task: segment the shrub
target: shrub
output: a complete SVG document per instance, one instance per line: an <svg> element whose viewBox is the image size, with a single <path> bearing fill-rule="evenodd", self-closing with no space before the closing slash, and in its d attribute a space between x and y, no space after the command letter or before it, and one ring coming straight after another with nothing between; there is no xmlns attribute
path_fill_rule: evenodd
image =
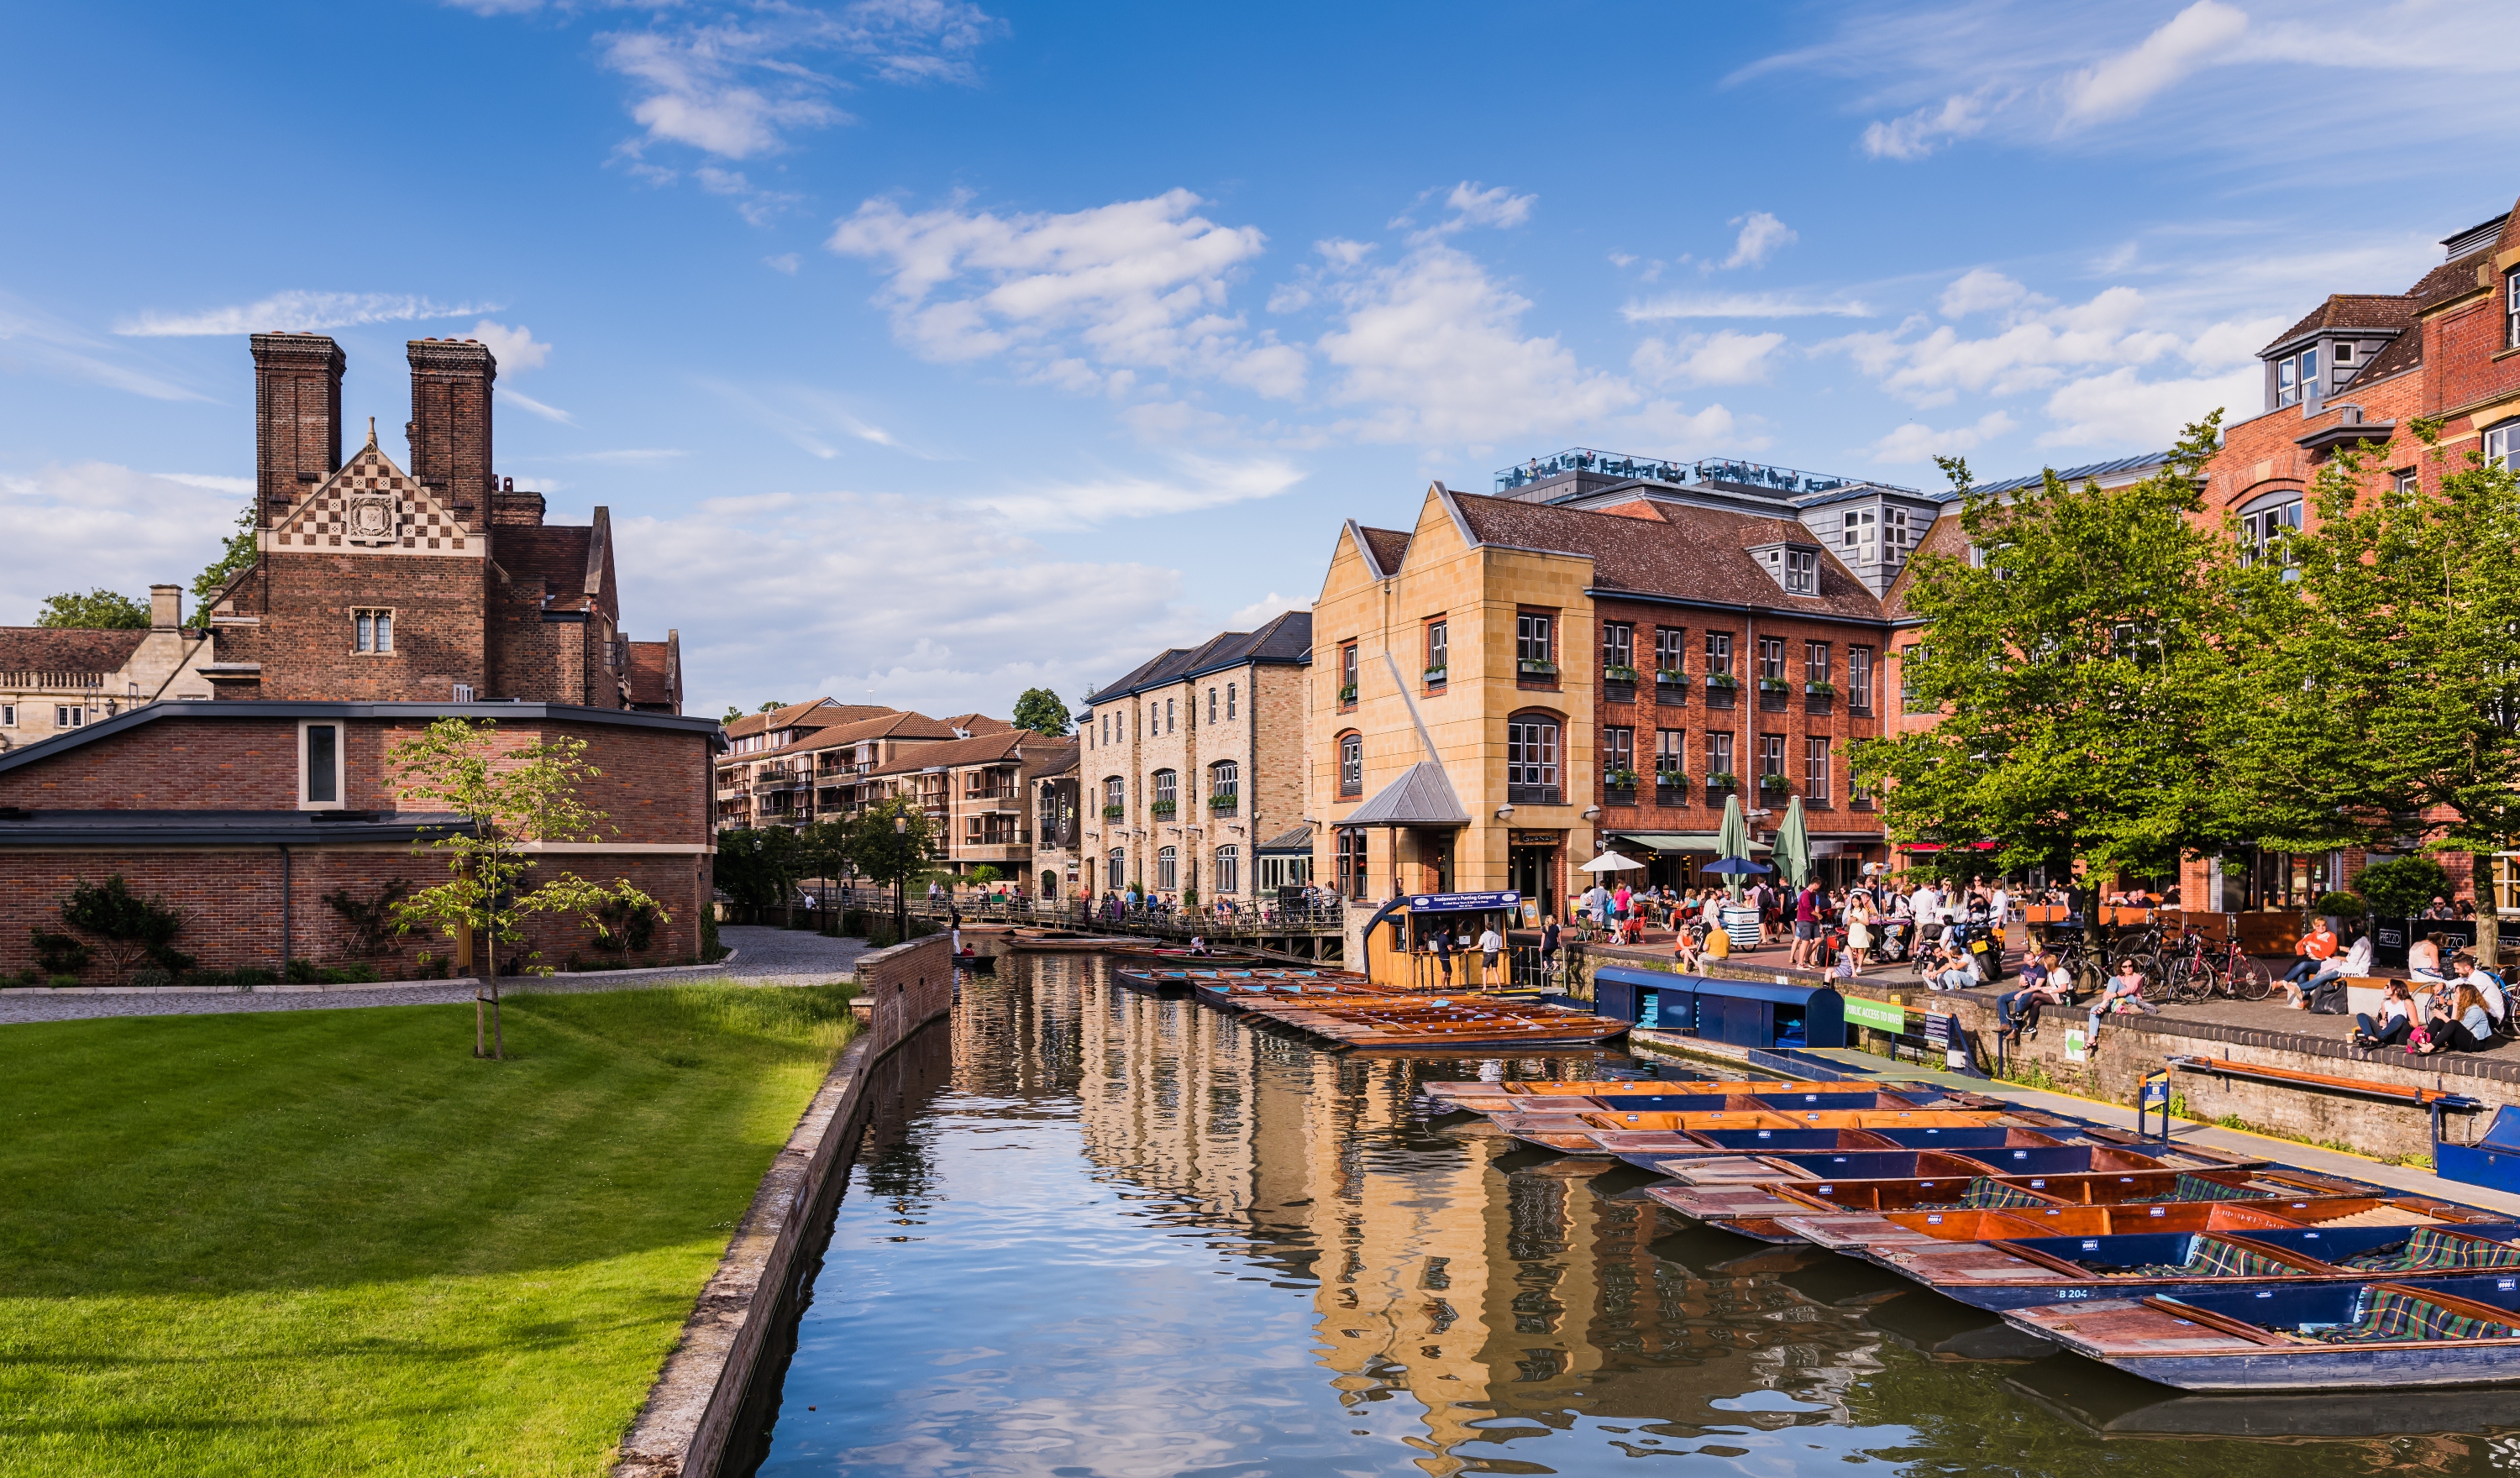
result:
<svg viewBox="0 0 2520 1478"><path fill-rule="evenodd" d="M247 966L227 969L196 969L185 977L190 984L212 988L247 990L256 986L276 983L278 977L268 968Z"/></svg>
<svg viewBox="0 0 2520 1478"><path fill-rule="evenodd" d="M652 946L655 928L662 919L661 912L651 902L644 899L633 901L612 897L595 909L597 946L608 951L645 952Z"/></svg>
<svg viewBox="0 0 2520 1478"><path fill-rule="evenodd" d="M92 960L92 951L82 942L70 935L47 932L38 926L30 930L38 969L47 977L68 976L73 977Z"/></svg>
<svg viewBox="0 0 2520 1478"><path fill-rule="evenodd" d="M145 966L132 972L127 983L136 988L158 990L173 986L177 978L168 971L153 966Z"/></svg>
<svg viewBox="0 0 2520 1478"><path fill-rule="evenodd" d="M2330 915L2348 918L2359 918L2364 913L2364 904L2362 899L2350 892L2328 892L2319 896L2314 906L2314 913L2324 916Z"/></svg>
<svg viewBox="0 0 2520 1478"><path fill-rule="evenodd" d="M81 982L76 975L61 974L50 976L48 984L55 989L69 989L78 987Z"/></svg>
<svg viewBox="0 0 2520 1478"><path fill-rule="evenodd" d="M143 959L171 974L192 967L194 960L172 948L172 942L185 926L185 917L157 897L143 897L133 892L118 873L100 883L74 882L58 907L65 925L104 942L101 949L113 980L120 983Z"/></svg>
<svg viewBox="0 0 2520 1478"><path fill-rule="evenodd" d="M395 878L383 883L376 893L363 899L344 888L323 896L323 900L351 927L350 954L363 958L373 958L392 953L396 942L396 908L413 891L407 879Z"/></svg>
<svg viewBox="0 0 2520 1478"><path fill-rule="evenodd" d="M2405 918L2421 913L2434 897L2450 898L2452 889L2451 879L2439 863L2428 857L2406 857L2366 867L2354 882L2354 891L2366 901L2373 915Z"/></svg>

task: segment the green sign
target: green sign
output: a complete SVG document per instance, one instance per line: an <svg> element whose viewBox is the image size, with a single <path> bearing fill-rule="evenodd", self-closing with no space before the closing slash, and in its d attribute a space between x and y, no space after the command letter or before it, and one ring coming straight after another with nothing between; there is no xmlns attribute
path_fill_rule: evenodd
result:
<svg viewBox="0 0 2520 1478"><path fill-rule="evenodd" d="M1848 1024L1868 1026L1894 1033L1905 1033L1906 1009L1898 1003L1849 996L1843 999L1844 1018Z"/></svg>

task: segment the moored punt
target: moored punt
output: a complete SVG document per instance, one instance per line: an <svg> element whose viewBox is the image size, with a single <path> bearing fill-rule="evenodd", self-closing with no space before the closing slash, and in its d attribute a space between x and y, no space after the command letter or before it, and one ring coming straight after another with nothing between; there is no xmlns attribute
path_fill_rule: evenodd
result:
<svg viewBox="0 0 2520 1478"><path fill-rule="evenodd" d="M1986 1110L1849 1110L1814 1114L1751 1107L1713 1110L1617 1114L1595 1110L1569 1113L1498 1114L1491 1117L1501 1130L1517 1139L1566 1153L1597 1155L1630 1155L1654 1152L1679 1153L1702 1146L1694 1137L1710 1132L1806 1129L1858 1130L1866 1128L1985 1126L2002 1116Z"/></svg>
<svg viewBox="0 0 2520 1478"><path fill-rule="evenodd" d="M1870 1082L1808 1083L1776 1079L1750 1080L1677 1080L1653 1078L1629 1080L1527 1080L1497 1082L1433 1082L1423 1085L1421 1091L1432 1097L1512 1097L1530 1095L1549 1097L1592 1097L1651 1092L1667 1086L1679 1086L1691 1093L1872 1093L1925 1085Z"/></svg>
<svg viewBox="0 0 2520 1478"><path fill-rule="evenodd" d="M1310 991L1366 994L1374 990L1361 977L1337 970L1296 966L1169 963L1148 963L1120 964L1111 971L1116 981L1129 989L1164 991L1198 990L1224 993L1243 989L1259 992L1285 992Z"/></svg>
<svg viewBox="0 0 2520 1478"><path fill-rule="evenodd" d="M2245 1232L2130 1233L2082 1237L2058 1236L1867 1248L1868 1259L1966 1305L1997 1312L2048 1304L2153 1295L2180 1296L2216 1287L2257 1287L2309 1282L2362 1282L2377 1276L2436 1276L2520 1269L2520 1222L2381 1227L2297 1227Z"/></svg>
<svg viewBox="0 0 2520 1478"><path fill-rule="evenodd" d="M1773 1182L1885 1182L1954 1176L2041 1177L2159 1170L2163 1162L2148 1156L2103 1146L2058 1145L2045 1148L1907 1150L1903 1149L1854 1150L1797 1154L1750 1155L1716 1153L1670 1156L1645 1166L1686 1186Z"/></svg>
<svg viewBox="0 0 2520 1478"><path fill-rule="evenodd" d="M2452 1276L2207 1289L2177 1297L2110 1298L2007 1311L2006 1321L2118 1369L2183 1390L2372 1389L2507 1382L2520 1375L2520 1272Z"/></svg>
<svg viewBox="0 0 2520 1478"><path fill-rule="evenodd" d="M1267 1004L1267 1014L1289 1027L1328 1040L1341 1048L1366 1050L1565 1047L1586 1047L1626 1033L1628 1023L1554 1007L1449 996Z"/></svg>
<svg viewBox="0 0 2520 1478"><path fill-rule="evenodd" d="M1102 937L1071 935L1049 936L1029 934L1019 930L1008 940L1009 947L1014 951L1057 953L1105 953L1137 942L1126 936Z"/></svg>
<svg viewBox="0 0 2520 1478"><path fill-rule="evenodd" d="M2167 1231L2178 1207L2227 1204L2256 1206L2283 1222L2283 1207L2311 1208L2314 1200L2284 1200L2281 1187L2251 1184L2246 1173L2166 1171L2136 1174L1945 1178L1925 1180L1771 1182L1755 1185L1651 1187L1646 1195L1683 1214L1768 1239L1805 1238L1841 1250L1919 1239L1900 1234L1902 1228L1932 1239L1950 1219L1984 1212L2016 1212L2025 1226L2039 1225L2065 1211L2113 1209L2143 1214L2115 1230L2137 1230L2150 1224ZM2092 1235L2092 1232L2060 1226L2056 1234ZM2367 1198L2352 1198L2356 1209L2368 1209L2376 1203ZM2016 1228L1969 1237L2018 1235Z"/></svg>
<svg viewBox="0 0 2520 1478"><path fill-rule="evenodd" d="M2243 1200L2132 1202L2089 1205L2041 1204L2003 1209L1915 1210L1897 1212L1807 1212L1779 1217L1779 1229L1822 1247L1844 1251L1870 1247L2055 1236L2085 1237L2147 1232L2234 1231L2253 1228L2317 1227L2396 1227L2488 1223L2500 1220L2498 1214L2420 1195L2281 1196Z"/></svg>

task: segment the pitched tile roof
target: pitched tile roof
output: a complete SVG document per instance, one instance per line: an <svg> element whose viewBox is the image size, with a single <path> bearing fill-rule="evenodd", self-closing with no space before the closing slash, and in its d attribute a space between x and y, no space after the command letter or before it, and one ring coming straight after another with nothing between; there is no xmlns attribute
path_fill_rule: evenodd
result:
<svg viewBox="0 0 2520 1478"><path fill-rule="evenodd" d="M1653 517L1621 515L1455 492L1451 496L1479 542L1590 557L1594 560L1594 587L1868 621L1882 619L1879 600L1807 527L1795 519L1755 515L1657 500L1650 505ZM1821 548L1818 596L1790 597L1749 549L1787 542Z"/></svg>
<svg viewBox="0 0 2520 1478"><path fill-rule="evenodd" d="M1963 555L1969 540L1958 517L1944 517L1936 520L1918 541L1908 562L1893 582L1884 600L1885 614L1891 621L1904 621L1914 617L1907 601L1916 582L1914 557L1928 553L1956 557Z"/></svg>
<svg viewBox="0 0 2520 1478"><path fill-rule="evenodd" d="M800 726L824 727L900 712L887 706L868 704L840 704L827 696L789 705L769 712L745 715L726 725L725 733L731 739L773 730Z"/></svg>
<svg viewBox="0 0 2520 1478"><path fill-rule="evenodd" d="M1373 528L1360 525L1359 529L1376 564L1386 573L1396 571L1400 567L1413 535L1407 531Z"/></svg>
<svg viewBox="0 0 2520 1478"><path fill-rule="evenodd" d="M2321 330L2341 328L2405 330L2413 326L2415 308L2408 294L2331 294L2324 302L2265 346L2262 353L2306 335Z"/></svg>
<svg viewBox="0 0 2520 1478"><path fill-rule="evenodd" d="M1310 659L1312 618L1310 610L1285 611L1250 633L1221 633L1195 648L1166 649L1116 681L1089 694L1090 702L1104 702L1208 672L1248 663L1294 664Z"/></svg>
<svg viewBox="0 0 2520 1478"><path fill-rule="evenodd" d="M1011 722L991 717L975 711L947 717L941 720L947 727L974 736L1009 732L1014 727Z"/></svg>
<svg viewBox="0 0 2520 1478"><path fill-rule="evenodd" d="M774 752L781 754L848 745L874 739L931 740L954 740L954 731L945 724L914 712L892 711L854 721L821 728L807 738Z"/></svg>
<svg viewBox="0 0 2520 1478"><path fill-rule="evenodd" d="M31 671L111 673L123 668L149 633L145 630L31 627L0 627L0 672Z"/></svg>
<svg viewBox="0 0 2520 1478"><path fill-rule="evenodd" d="M1077 740L1050 739L1029 730L1012 730L920 746L897 759L872 769L870 775L882 776L915 773L925 770L1018 760L1047 759L1073 754Z"/></svg>

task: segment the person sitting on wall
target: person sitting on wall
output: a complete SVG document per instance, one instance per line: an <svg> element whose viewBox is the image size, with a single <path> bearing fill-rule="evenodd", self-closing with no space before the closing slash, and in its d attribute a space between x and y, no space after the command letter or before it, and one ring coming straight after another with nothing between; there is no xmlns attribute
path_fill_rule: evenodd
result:
<svg viewBox="0 0 2520 1478"><path fill-rule="evenodd" d="M2159 1009L2141 998L2145 978L2133 959L2121 959L2117 965L2117 972L2110 977L2090 1009L2088 1032L2094 1036L2103 1015L2140 1012L2149 1015L2160 1015Z"/></svg>
<svg viewBox="0 0 2520 1478"><path fill-rule="evenodd" d="M1729 960L1732 945L1732 936L1728 930L1719 924L1704 926L1700 948L1700 960L1718 962Z"/></svg>
<svg viewBox="0 0 2520 1478"><path fill-rule="evenodd" d="M2391 980L2385 987L2377 1021L2369 1013L2357 1013L2352 1045L2358 1049L2370 1050L2402 1044L2408 1041L2416 1023L2416 1005L2405 981Z"/></svg>
<svg viewBox="0 0 2520 1478"><path fill-rule="evenodd" d="M2502 1030L2508 1024L2508 1001L2500 978L2494 972L2482 968L2473 953L2461 951L2452 959L2452 975L2455 981L2476 991L2496 1030Z"/></svg>
<svg viewBox="0 0 2520 1478"><path fill-rule="evenodd" d="M2019 972L2020 988L1998 997L1999 1036L2019 1035L2035 1021L2038 1009L2045 1005L2071 1006L2072 998L2071 983L2058 967L2057 956L2051 952L2024 961Z"/></svg>
<svg viewBox="0 0 2520 1478"><path fill-rule="evenodd" d="M1981 983L1982 979L1977 962L1963 947L1950 946L1939 949L1936 962L1926 978L1929 988L1937 992L1963 990Z"/></svg>
<svg viewBox="0 0 2520 1478"><path fill-rule="evenodd" d="M2303 1008L2307 1002L2301 986L2324 970L2327 962L2339 952L2340 944L2327 919L2323 917L2317 920L2312 930L2296 944L2297 953L2300 957L2279 982L2286 991L2289 1005L2296 1008Z"/></svg>
<svg viewBox="0 0 2520 1478"><path fill-rule="evenodd" d="M2409 946L2408 963L2409 977L2418 980L2442 982L2450 979L2442 966L2440 934L2436 931L2426 933Z"/></svg>
<svg viewBox="0 0 2520 1478"><path fill-rule="evenodd" d="M2457 985L2454 997L2446 1005L2436 996L2431 1019L2425 1024L2426 1042L2413 1050L2419 1054L2432 1055L2446 1051L2478 1052L2489 1046L2494 1029L2480 995L2472 985Z"/></svg>
<svg viewBox="0 0 2520 1478"><path fill-rule="evenodd" d="M1677 933L1674 952L1677 963L1685 970L1693 971L1697 969L1704 955L1704 945L1708 935L1708 926L1701 921L1692 920L1684 922Z"/></svg>
<svg viewBox="0 0 2520 1478"><path fill-rule="evenodd" d="M2297 990L2299 999L2293 1005L2320 1013L2342 1014L2345 983L2351 977L2369 976L2372 967L2373 944L2367 934L2358 926L2349 928L2350 940L2343 955L2324 963L2317 974L2297 987L2286 986L2288 990Z"/></svg>

